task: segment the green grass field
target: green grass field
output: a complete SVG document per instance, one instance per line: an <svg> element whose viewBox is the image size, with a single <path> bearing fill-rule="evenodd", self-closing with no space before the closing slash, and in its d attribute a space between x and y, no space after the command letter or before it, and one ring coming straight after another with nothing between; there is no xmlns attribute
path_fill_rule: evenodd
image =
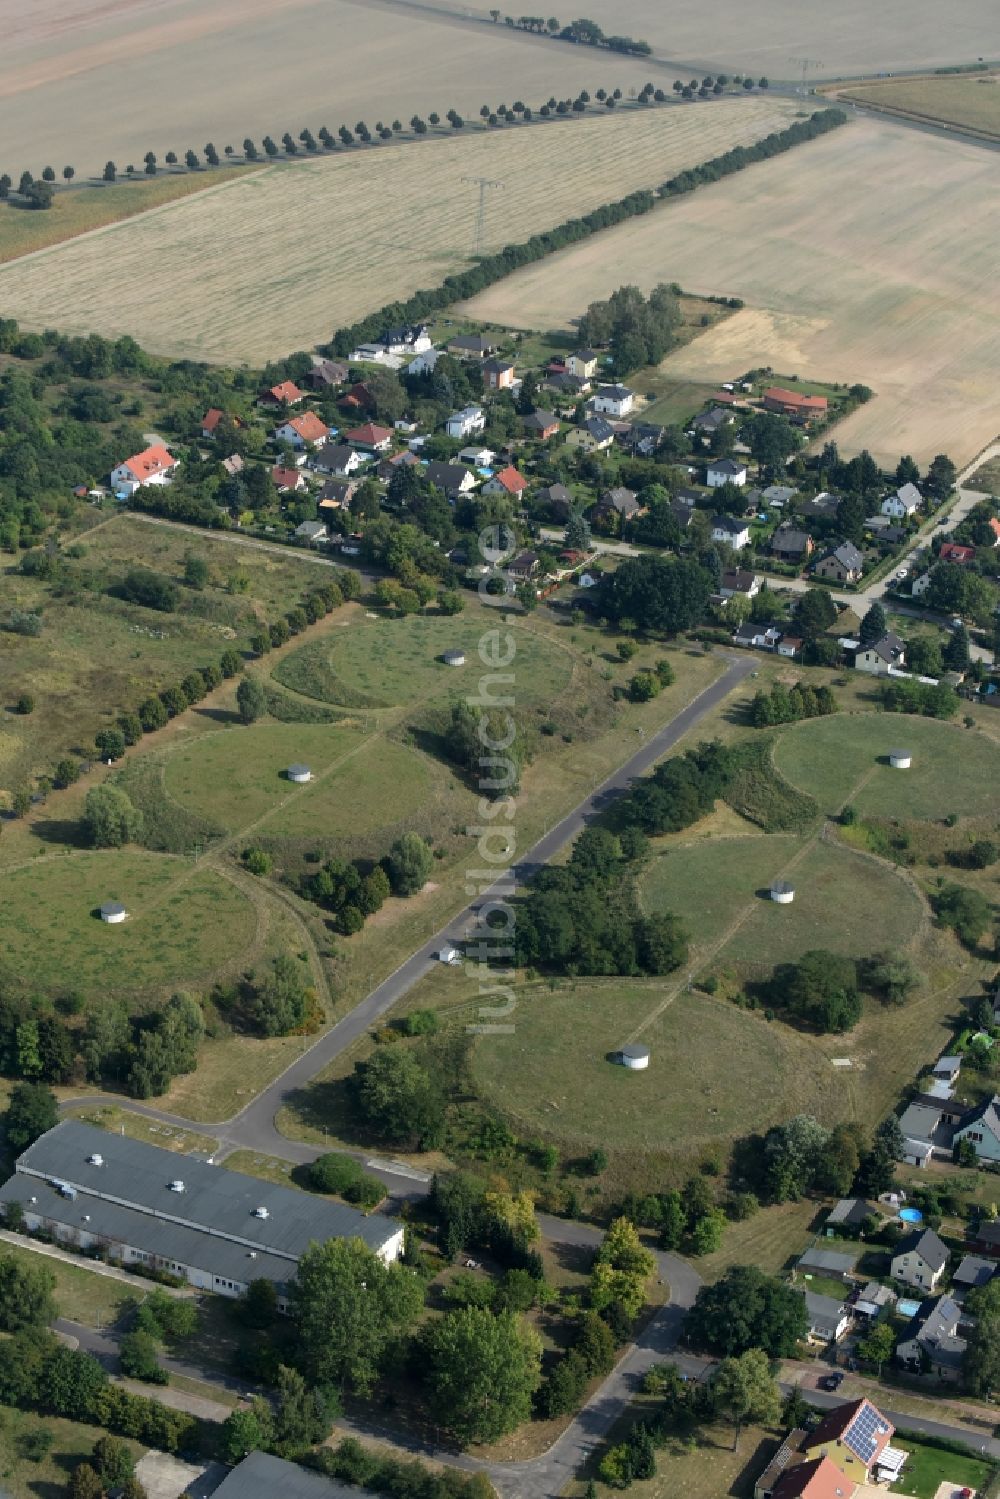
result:
<svg viewBox="0 0 1000 1499"><path fill-rule="evenodd" d="M970 815L987 810L1000 767L1000 749L982 734L932 720L901 715L840 714L827 719L807 721L783 731L773 751L776 766L792 783L816 796L825 812L832 813L848 799L862 812L903 819L941 818L949 814ZM911 749L914 762L908 771L892 770L884 760L889 750L897 746Z"/></svg>
<svg viewBox="0 0 1000 1499"><path fill-rule="evenodd" d="M911 1439L901 1433L893 1440L893 1444L906 1450L910 1455L899 1481L893 1485L893 1492L921 1499L934 1499L940 1484L947 1483L955 1494L966 1487L981 1495L993 1471L992 1466L971 1454L965 1455L949 1452Z"/></svg>
<svg viewBox="0 0 1000 1499"><path fill-rule="evenodd" d="M230 882L207 869L193 869L186 861L131 848L64 855L9 872L4 879L4 941L0 970L31 984L34 993L77 991L85 997L117 992L129 996L152 994L191 983L205 988L215 973L225 969L237 958L245 961L255 942L256 922L252 906ZM122 925L104 924L95 910L107 899L119 899L129 908L129 919Z"/></svg>
<svg viewBox="0 0 1000 1499"><path fill-rule="evenodd" d="M494 626L482 617L451 617L410 617L398 620L363 618L331 639L308 644L282 661L273 674L277 681L305 695L339 705L377 709L417 703L448 693L455 696L475 694L480 677L492 670L480 659L478 647L487 629L501 630L500 652L507 654L506 635L511 635L516 652L506 671L514 675L510 690L518 704L528 705L551 700L568 686L573 658L521 624ZM463 668L446 667L440 659L446 649L463 649L467 659Z"/></svg>
<svg viewBox="0 0 1000 1499"><path fill-rule="evenodd" d="M473 1069L481 1094L525 1128L568 1141L652 1150L697 1146L729 1138L789 1117L803 1107L829 1118L838 1115L837 1082L825 1052L809 1038L717 998L681 991L642 1033L641 1042L652 1050L649 1070L633 1073L607 1059L656 1007L670 982L604 979L526 986L520 990L513 1034L480 1036L474 1048Z"/></svg>
<svg viewBox="0 0 1000 1499"><path fill-rule="evenodd" d="M117 1320L127 1299L138 1293L130 1285L86 1265L82 1259L79 1265L67 1263L33 1249L3 1242L0 1246L0 1259L10 1257L32 1266L45 1265L55 1276L54 1297L59 1315L91 1327L107 1327Z"/></svg>
<svg viewBox="0 0 1000 1499"><path fill-rule="evenodd" d="M773 963L791 960L814 946L855 956L905 945L917 928L921 915L920 901L909 885L882 865L833 843L781 836L710 840L666 849L645 872L641 888L644 907L651 912L667 909L681 916L693 938L695 957L718 942L736 922L742 923L719 953L719 963ZM768 893L771 879L783 874L797 889L793 905L772 903Z"/></svg>
<svg viewBox="0 0 1000 1499"><path fill-rule="evenodd" d="M0 1482L11 1499L55 1499L66 1492L67 1479L78 1464L90 1458L96 1441L106 1434L101 1428L52 1417L42 1417L27 1411L4 1406L0 1423ZM28 1455L32 1440L42 1431L50 1433L51 1443L46 1454L37 1460ZM147 1450L139 1444L130 1441L128 1445L137 1459Z"/></svg>

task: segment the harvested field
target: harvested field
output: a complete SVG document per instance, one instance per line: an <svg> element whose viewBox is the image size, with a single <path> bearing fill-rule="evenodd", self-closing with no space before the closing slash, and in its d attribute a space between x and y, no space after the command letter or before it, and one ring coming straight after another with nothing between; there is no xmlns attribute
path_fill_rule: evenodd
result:
<svg viewBox="0 0 1000 1499"><path fill-rule="evenodd" d="M967 461L998 432L995 394L1000 365L1000 346L993 334L1000 311L1000 282L986 271L1000 233L997 157L975 144L931 136L885 120L867 119L699 192L523 270L464 306L469 315L521 327L563 326L622 282L635 282L647 290L660 280L676 280L692 291L740 296L748 306L665 360L664 373L678 380L717 381L761 364L809 378L867 383L878 395L837 427L837 443L848 454L866 447L883 463L892 464L906 451L924 464L940 451ZM740 234L720 233L721 222L741 224Z"/></svg>
<svg viewBox="0 0 1000 1499"><path fill-rule="evenodd" d="M996 138L1000 136L1000 76L992 74L973 77L959 76L901 79L849 87L841 96L875 108L911 114L917 118L943 122Z"/></svg>
<svg viewBox="0 0 1000 1499"><path fill-rule="evenodd" d="M224 362L260 362L328 339L337 326L443 277L471 259L478 203L477 189L462 178L484 174L507 184L489 199L484 246L491 250L642 187L655 187L677 170L699 162L738 142L749 143L789 122L794 108L786 99L733 99L698 108L673 108L511 128L500 135L439 139L272 166L229 185L39 253L0 270L0 300L6 313L29 327L57 327L66 332L130 333L152 352Z"/></svg>

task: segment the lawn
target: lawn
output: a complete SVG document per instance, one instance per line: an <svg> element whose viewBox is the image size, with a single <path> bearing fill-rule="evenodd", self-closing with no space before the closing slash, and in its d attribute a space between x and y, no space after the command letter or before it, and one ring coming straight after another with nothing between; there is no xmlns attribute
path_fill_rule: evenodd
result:
<svg viewBox="0 0 1000 1499"><path fill-rule="evenodd" d="M90 1458L95 1444L105 1433L101 1428L52 1417L41 1417L33 1413L5 1406L0 1413L0 1480L11 1499L52 1499L65 1493L70 1474L79 1463ZM42 1430L50 1435L51 1443L45 1455L37 1461L26 1455L32 1441ZM138 1443L128 1442L137 1460L147 1450Z"/></svg>
<svg viewBox="0 0 1000 1499"><path fill-rule="evenodd" d="M447 693L464 696L476 694L480 677L497 669L484 664L478 650L487 632L501 631L499 644L483 646L488 663L494 647L503 660L509 650L507 635L514 641L514 656L503 670L514 678L504 689L521 705L550 701L565 689L570 677L573 658L522 623L503 624L498 616L493 623L480 614L470 617L412 617L396 620L363 618L330 639L305 645L280 662L273 674L277 681L307 696L348 707L377 709L417 703ZM447 649L465 650L466 664L461 669L444 665L440 656Z"/></svg>
<svg viewBox="0 0 1000 1499"><path fill-rule="evenodd" d="M900 1479L893 1487L892 1493L913 1496L917 1499L933 1499L940 1484L947 1482L955 1492L967 1487L981 1494L995 1468L971 1454L961 1455L913 1440L898 1430L892 1444L907 1451L910 1455Z"/></svg>
<svg viewBox="0 0 1000 1499"><path fill-rule="evenodd" d="M29 982L37 994L75 991L88 998L117 992L127 996L163 994L188 983L207 984L215 974L229 967L235 958L245 963L255 943L256 921L252 906L231 882L207 869L193 867L185 861L132 848L57 855L3 875L4 948L0 969ZM96 908L109 899L121 900L131 913L123 925L108 925L99 919Z"/></svg>
<svg viewBox="0 0 1000 1499"><path fill-rule="evenodd" d="M699 1428L688 1437L671 1438L665 1447L656 1452L657 1473L654 1478L631 1484L628 1491L632 1499L701 1499L750 1499L755 1481L778 1448L778 1435L754 1426L743 1427L737 1452L732 1451L733 1427L720 1423ZM638 1420L651 1420L661 1412L655 1399L640 1397L629 1406L627 1418L612 1432L607 1444L598 1447L597 1458ZM574 1481L563 1492L573 1499L582 1499L586 1491L586 1477ZM599 1485L601 1496L612 1492Z"/></svg>
<svg viewBox="0 0 1000 1499"><path fill-rule="evenodd" d="M825 812L834 813L848 799L862 812L904 819L942 818L951 813L962 816L991 810L991 790L1000 769L1000 749L984 735L933 720L900 715L844 714L808 721L783 731L772 753L777 768L794 784L818 797ZM889 750L897 745L911 750L914 762L908 771L892 770L885 761Z"/></svg>
<svg viewBox="0 0 1000 1499"><path fill-rule="evenodd" d="M671 998L672 981L572 980L522 987L512 1034L481 1036L474 1045L473 1072L481 1094L529 1134L536 1132L572 1143L600 1144L609 1149L694 1149L766 1127L805 1108L827 1119L840 1117L842 1106L835 1074L822 1050L809 1038L723 1000L683 990ZM640 1033L653 1058L647 1072L631 1072L611 1062L608 1057L665 1002L665 1007Z"/></svg>
<svg viewBox="0 0 1000 1499"><path fill-rule="evenodd" d="M1000 78L995 74L982 74L977 76L917 77L887 80L869 84L851 86L842 96L872 107L950 124L995 138L1000 136Z"/></svg>
<svg viewBox="0 0 1000 1499"><path fill-rule="evenodd" d="M3 1241L0 1245L0 1258L11 1257L33 1266L43 1265L52 1271L56 1282L54 1292L58 1315L94 1328L107 1327L116 1321L126 1300L137 1292L127 1284L86 1265L82 1259L79 1265L67 1263L33 1249L19 1246Z"/></svg>

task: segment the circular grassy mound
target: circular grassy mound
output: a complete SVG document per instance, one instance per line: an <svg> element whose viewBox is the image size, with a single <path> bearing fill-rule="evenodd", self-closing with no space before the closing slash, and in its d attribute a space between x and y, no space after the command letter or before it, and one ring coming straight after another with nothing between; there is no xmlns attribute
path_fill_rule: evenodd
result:
<svg viewBox="0 0 1000 1499"><path fill-rule="evenodd" d="M256 920L252 906L232 883L208 869L194 870L187 860L131 848L73 854L20 869L3 876L4 940L0 969L29 981L36 993L77 991L86 997L118 992L131 995L192 985L204 990L217 972L232 964L234 954L249 954L255 940ZM97 914L102 902L120 900L130 913L125 924L105 925Z"/></svg>
<svg viewBox="0 0 1000 1499"><path fill-rule="evenodd" d="M649 1070L634 1073L607 1059L671 991L671 982L608 979L567 982L553 991L544 985L521 990L512 1034L482 1035L475 1044L473 1062L478 1091L526 1133L541 1132L575 1145L598 1144L608 1148L671 1150L743 1134L791 1116L810 1098L810 1112L835 1113L837 1084L827 1058L810 1039L726 1002L698 993L679 992L637 1039L651 1051Z"/></svg>
<svg viewBox="0 0 1000 1499"><path fill-rule="evenodd" d="M447 693L464 696L474 694L480 677L491 671L478 654L481 640L494 629L500 631L499 653L507 654L506 636L511 636L516 652L504 671L514 674L508 690L518 704L533 704L552 700L568 685L572 663L567 653L520 626L460 617L413 617L395 620L363 619L328 638L305 645L285 658L274 669L275 680L301 694L346 707L384 708L409 704ZM448 666L441 658L446 650L463 650L467 659L464 667Z"/></svg>
<svg viewBox="0 0 1000 1499"><path fill-rule="evenodd" d="M782 732L772 752L776 767L792 784L815 795L825 813L834 814L848 801L862 812L891 818L932 819L954 813L963 817L989 812L995 803L995 787L1000 768L1000 749L982 734L934 720L895 714L838 714L793 725ZM888 751L899 746L913 751L913 763L909 770L894 770L887 764Z"/></svg>

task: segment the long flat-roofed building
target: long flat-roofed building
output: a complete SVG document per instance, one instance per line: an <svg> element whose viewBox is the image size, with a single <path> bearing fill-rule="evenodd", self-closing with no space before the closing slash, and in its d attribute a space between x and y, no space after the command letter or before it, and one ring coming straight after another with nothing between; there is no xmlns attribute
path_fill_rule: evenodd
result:
<svg viewBox="0 0 1000 1499"><path fill-rule="evenodd" d="M19 1157L14 1174L0 1189L0 1211L13 1201L21 1205L26 1228L48 1230L57 1241L102 1251L123 1265L163 1270L186 1279L193 1286L232 1297L242 1294L254 1279L272 1280L282 1304L302 1254L311 1243L337 1238L358 1238L389 1264L403 1251L403 1224L381 1215L366 1216L352 1208L71 1120L65 1120L46 1133Z"/></svg>

